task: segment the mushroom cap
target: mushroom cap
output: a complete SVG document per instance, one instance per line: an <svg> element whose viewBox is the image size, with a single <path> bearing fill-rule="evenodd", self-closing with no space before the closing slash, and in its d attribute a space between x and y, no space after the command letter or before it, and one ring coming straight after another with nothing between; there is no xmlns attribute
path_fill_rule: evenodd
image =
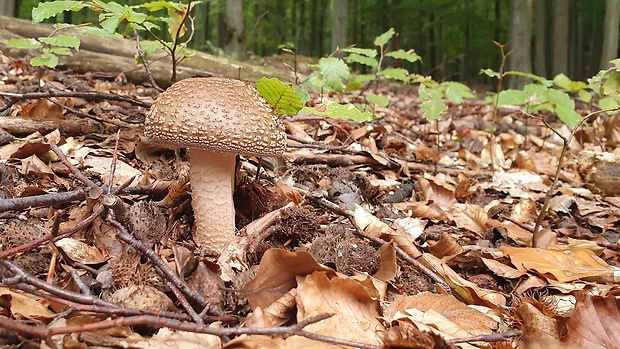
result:
<svg viewBox="0 0 620 349"><path fill-rule="evenodd" d="M267 101L249 83L235 79L219 77L197 77L178 81L160 95L147 113L145 123L145 136L151 140L163 144L200 148L219 152L261 156L279 155L285 150L286 137L282 123Z"/></svg>

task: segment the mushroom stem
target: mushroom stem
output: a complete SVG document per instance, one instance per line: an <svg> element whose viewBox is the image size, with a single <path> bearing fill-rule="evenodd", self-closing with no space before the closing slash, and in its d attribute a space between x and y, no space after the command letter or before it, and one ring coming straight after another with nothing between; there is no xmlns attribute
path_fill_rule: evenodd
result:
<svg viewBox="0 0 620 349"><path fill-rule="evenodd" d="M192 206L194 214L195 224L194 240L197 245L204 250L213 250L219 254L226 246L234 240L235 232L235 212L233 200L234 182L234 175L236 162L234 154L221 153L195 148L190 148L190 181L192 189Z"/></svg>

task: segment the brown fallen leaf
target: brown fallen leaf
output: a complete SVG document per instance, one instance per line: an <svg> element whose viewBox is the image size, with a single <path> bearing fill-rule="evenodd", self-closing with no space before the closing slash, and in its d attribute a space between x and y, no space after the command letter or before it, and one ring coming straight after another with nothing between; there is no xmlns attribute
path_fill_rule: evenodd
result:
<svg viewBox="0 0 620 349"><path fill-rule="evenodd" d="M20 293L16 293L5 287L0 287L0 306L10 309L12 317L18 319L41 320L50 320L57 315L47 308L47 307L31 297L26 296Z"/></svg>
<svg viewBox="0 0 620 349"><path fill-rule="evenodd" d="M590 295L585 293L580 293L578 297L573 316L567 321L566 326L568 331L566 337L562 338L562 343L570 344L582 348L594 349L617 348L620 341L620 301L617 297L609 296L603 297Z"/></svg>
<svg viewBox="0 0 620 349"><path fill-rule="evenodd" d="M390 304L388 310L391 317L395 316L397 312L406 313L406 310L414 308L422 312L426 312L431 309L439 313L451 321L458 325L459 328L467 331L470 336L475 335L482 335L492 333L498 329L498 325L497 321L477 310L468 306L451 295L443 294L436 294L428 292L424 292L413 296L400 297Z"/></svg>
<svg viewBox="0 0 620 349"><path fill-rule="evenodd" d="M524 272L532 270L552 277L561 282L567 282L590 277L603 277L608 278L613 277L613 268L591 251L586 249L574 248L563 250L553 250L533 248L520 248L503 246L498 249L511 258L512 263L518 269Z"/></svg>
<svg viewBox="0 0 620 349"><path fill-rule="evenodd" d="M271 304L297 285L296 277L307 275L315 271L321 271L335 275L335 271L317 263L309 253L301 251L297 252L291 252L279 249L271 249L265 252L260 264L259 269L255 277L245 285L244 290L247 295L248 301L252 309L259 306L264 309L270 306Z"/></svg>
<svg viewBox="0 0 620 349"><path fill-rule="evenodd" d="M365 287L353 279L346 277L335 277L330 280L324 272L318 271L304 277L298 277L298 290L296 298L298 309L297 320L302 321L311 317L323 314L333 314L329 318L309 325L304 328L305 331L366 344L381 345L382 338L385 328L379 320L380 312L379 300L372 298ZM303 337L293 336L286 339L286 348L336 348L340 346L313 341Z"/></svg>

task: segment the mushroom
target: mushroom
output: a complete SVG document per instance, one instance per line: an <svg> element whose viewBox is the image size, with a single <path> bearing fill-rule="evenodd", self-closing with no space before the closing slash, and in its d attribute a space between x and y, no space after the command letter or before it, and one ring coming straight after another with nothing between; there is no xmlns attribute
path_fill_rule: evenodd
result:
<svg viewBox="0 0 620 349"><path fill-rule="evenodd" d="M283 125L267 101L249 83L235 79L216 77L188 78L175 83L159 96L147 114L145 122L145 137L157 143L190 148L190 181L192 189L192 205L195 221L194 241L202 249L220 252L235 239L235 212L233 200L236 160L236 154L260 156L278 156L284 151L286 138Z"/></svg>

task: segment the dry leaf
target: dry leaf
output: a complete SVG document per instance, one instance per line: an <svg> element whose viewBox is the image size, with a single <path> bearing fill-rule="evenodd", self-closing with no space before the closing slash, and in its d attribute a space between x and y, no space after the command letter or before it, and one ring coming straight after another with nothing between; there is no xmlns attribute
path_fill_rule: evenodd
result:
<svg viewBox="0 0 620 349"><path fill-rule="evenodd" d="M378 319L380 315L379 301L371 297L365 288L356 281L349 278L335 277L330 280L323 272L315 272L305 277L298 277L298 290L296 298L298 306L298 321L322 314L333 314L331 317L305 327L305 331L357 342L375 345L381 345L381 336L386 329ZM293 336L286 339L287 347L300 348L313 348L332 347L336 348L339 346L318 343L302 337Z"/></svg>
<svg viewBox="0 0 620 349"><path fill-rule="evenodd" d="M567 336L562 339L562 343L573 344L581 348L596 349L617 348L620 341L620 300L612 296L602 297L596 296L592 296L582 293L577 299L577 303L572 317L568 320L566 324L568 331Z"/></svg>
<svg viewBox="0 0 620 349"><path fill-rule="evenodd" d="M20 293L16 293L5 287L0 287L0 305L5 308L10 309L12 317L17 319L40 320L49 320L56 316L54 313L45 306L34 299L33 296L26 296Z"/></svg>
<svg viewBox="0 0 620 349"><path fill-rule="evenodd" d="M85 264L99 264L105 262L108 258L108 256L103 254L99 249L72 238L64 238L54 243L68 258L74 262L77 262Z"/></svg>
<svg viewBox="0 0 620 349"><path fill-rule="evenodd" d="M291 252L279 249L271 249L266 251L262 259L257 273L254 279L248 282L244 288L250 305L253 309L259 306L264 309L270 306L271 304L297 285L296 276L303 276L311 273L315 271L321 271L335 275L333 270L317 263L309 253L301 251L297 252Z"/></svg>
<svg viewBox="0 0 620 349"><path fill-rule="evenodd" d="M561 282L567 282L589 277L606 277L608 278L613 276L613 268L604 261L595 255L592 251L585 249L573 248L565 250L550 250L534 248L519 248L504 246L499 248L505 255L509 256L513 265L523 272L527 272L531 270L550 276Z"/></svg>
<svg viewBox="0 0 620 349"><path fill-rule="evenodd" d="M451 288L455 292L469 304L485 305L490 307L505 306L506 304L506 297L499 292L492 290L483 289L471 282L464 279L447 265L436 257L430 254L426 253L421 256L427 264L431 266L439 275Z"/></svg>

